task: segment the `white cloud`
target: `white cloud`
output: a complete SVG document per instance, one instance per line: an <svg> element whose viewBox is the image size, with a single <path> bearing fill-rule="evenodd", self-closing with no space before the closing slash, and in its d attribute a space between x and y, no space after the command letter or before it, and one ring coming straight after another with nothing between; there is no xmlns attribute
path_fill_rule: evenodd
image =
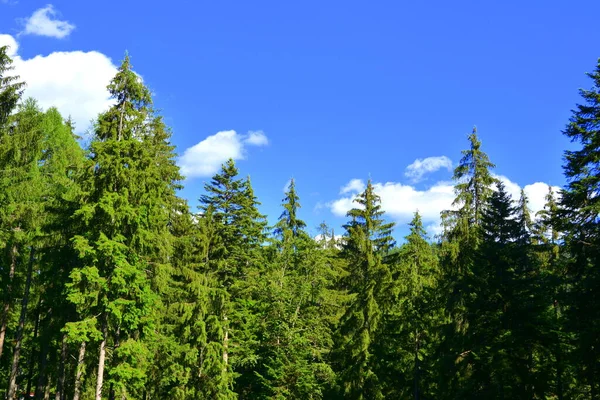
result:
<svg viewBox="0 0 600 400"><path fill-rule="evenodd" d="M65 118L70 115L74 121L78 132L82 132L87 129L91 120L96 118L99 113L104 111L113 103L106 87L117 72L117 68L107 56L95 51L84 52L80 51L60 52L55 52L45 56L39 55L29 59L25 59L18 55L18 44L11 35L0 35L0 45L5 44L11 45L11 55L14 61L15 72L26 84L25 97L35 97L43 108L57 107Z"/></svg>
<svg viewBox="0 0 600 400"><path fill-rule="evenodd" d="M359 179L353 179L347 184L341 188L340 193L340 194L353 193L359 193L364 191L366 187L363 181Z"/></svg>
<svg viewBox="0 0 600 400"><path fill-rule="evenodd" d="M543 209L546 202L545 198L548 192L549 185L545 183L541 182L537 182L525 186L524 190L529 200L529 207L534 215L538 212ZM557 186L552 186L553 191L555 195L558 199L561 188Z"/></svg>
<svg viewBox="0 0 600 400"><path fill-rule="evenodd" d="M418 210L424 220L430 222L435 221L439 221L439 215L441 211L450 207L454 197L453 187L452 183L444 182L440 182L425 190L418 190L412 186L394 182L373 183L376 194L380 195L382 207L388 216L400 223L407 223L412 219L414 212ZM342 190L342 194L350 194L334 201L329 204L331 211L338 216L344 216L352 208L357 206L353 201L357 194L361 191L356 189L364 186L364 182L355 178L347 184ZM349 188L355 187L355 191Z"/></svg>
<svg viewBox="0 0 600 400"><path fill-rule="evenodd" d="M188 178L203 177L210 176L216 173L224 162L231 158L235 160L244 159L246 151L245 145L263 145L269 142L263 132L259 133L265 138L262 142L258 142L250 140L253 132L246 136L239 134L233 130L222 131L210 136L193 146L186 149L178 161L181 168L182 174Z"/></svg>
<svg viewBox="0 0 600 400"><path fill-rule="evenodd" d="M0 34L0 47L7 46L8 46L8 48L7 55L12 58L16 56L18 49L18 44L16 40L10 35L4 34Z"/></svg>
<svg viewBox="0 0 600 400"><path fill-rule="evenodd" d="M518 184L513 182L508 178L506 176L493 174L494 178L495 178L499 180L504 184L506 192L509 194L514 201L518 201L520 197L521 188ZM493 188L494 190L496 189L495 184Z"/></svg>
<svg viewBox="0 0 600 400"><path fill-rule="evenodd" d="M417 159L405 169L405 176L411 179L411 181L415 183L421 181L426 174L434 172L444 168L451 172L452 168L452 162L449 157L443 156L438 156L434 157L430 157L423 159Z"/></svg>
<svg viewBox="0 0 600 400"><path fill-rule="evenodd" d="M264 146L269 144L267 136L263 132L259 130L260 131L249 131L248 134L244 140L244 142L248 144L249 145L260 146Z"/></svg>
<svg viewBox="0 0 600 400"><path fill-rule="evenodd" d="M75 26L67 21L60 20L55 18L58 14L52 5L48 3L48 5L35 11L30 17L25 20L25 27L22 34L29 34L34 35L47 36L61 39L69 35L75 28Z"/></svg>
<svg viewBox="0 0 600 400"><path fill-rule="evenodd" d="M440 222L440 212L451 208L455 196L453 182L447 182L441 181L426 189L422 190L417 189L413 186L395 182L373 183L375 192L380 196L382 207L388 217L399 224L406 224L412 220L415 211L419 211L430 235L441 233ZM342 197L327 204L332 213L337 216L345 216L350 209L359 206L353 202L364 182L358 179L352 179L342 190ZM524 186L524 190L529 200L529 207L533 215L543 208L548 190L548 184L537 182ZM514 200L518 201L521 189L519 185L504 176L496 176L502 180ZM559 188L555 186L554 191L558 194Z"/></svg>
<svg viewBox="0 0 600 400"><path fill-rule="evenodd" d="M523 189L528 199L528 207L534 216L538 211L542 210L546 202L545 198L548 193L549 185L542 182L537 182L523 186ZM495 177L503 182L507 191L515 202L520 199L521 192L521 188L517 183L513 182L508 178L497 174ZM554 193L558 196L560 189L558 186L552 186Z"/></svg>

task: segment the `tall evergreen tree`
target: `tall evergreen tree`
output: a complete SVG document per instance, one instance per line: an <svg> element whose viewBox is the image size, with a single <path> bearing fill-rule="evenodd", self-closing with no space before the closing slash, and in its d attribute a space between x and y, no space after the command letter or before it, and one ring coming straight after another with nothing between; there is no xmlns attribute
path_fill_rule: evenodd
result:
<svg viewBox="0 0 600 400"><path fill-rule="evenodd" d="M587 73L592 81L592 89L579 91L584 101L573 110L569 123L563 133L578 145L578 149L565 151L564 172L568 182L562 193L561 205L564 211L565 221L565 244L571 257L568 267L569 273L570 294L568 312L569 326L576 337L577 351L574 355L580 381L582 385L580 396L593 399L600 398L600 337L597 333L600 329L600 268L600 197L599 193L600 185L600 107L600 59L593 73Z"/></svg>
<svg viewBox="0 0 600 400"><path fill-rule="evenodd" d="M260 271L264 268L263 245L266 239L265 233L266 223L264 216L258 211L259 202L255 196L249 178L240 179L234 161L230 159L205 187L205 193L200 199L202 214L210 213L214 222L215 235L219 244L211 248L208 266L210 272L214 274L221 287L227 294L220 308L219 320L223 331L222 356L229 374L233 369L240 379L235 382L236 391L243 399L251 389L254 381L254 368L256 364L256 339L251 328L255 316L253 312L252 289Z"/></svg>
<svg viewBox="0 0 600 400"><path fill-rule="evenodd" d="M488 200L493 192L492 186L496 181L491 172L494 167L486 153L482 151L475 127L468 138L470 144L469 149L462 151L463 156L455 170L453 178L455 182L455 198L452 209L442 211L442 223L443 229L441 250L443 279L442 288L446 302L446 309L449 319L443 330L443 339L438 357L439 361L440 393L446 395L455 392L460 384L460 373L457 368L469 346L465 341L465 335L470 325L466 304L471 293L470 281L477 251L481 238L481 219Z"/></svg>
<svg viewBox="0 0 600 400"><path fill-rule="evenodd" d="M373 353L379 337L383 303L387 297L385 290L389 288L390 276L389 266L383 263L383 259L395 244L390 232L395 224L384 222L379 197L375 192L372 184L369 180L365 191L354 200L360 208L354 208L347 213L352 220L345 225L346 237L342 255L346 258L348 265L347 289L353 296L340 323L336 337L334 351L334 361L339 371L340 387L340 394L343 398L354 399L384 399L380 382L376 374L377 361Z"/></svg>
<svg viewBox="0 0 600 400"><path fill-rule="evenodd" d="M319 246L304 230L306 224L297 216L300 205L294 182L292 179L282 205L284 210L275 226L275 237L266 269L256 283L256 293L254 297L258 305L254 311L260 316L255 329L258 342L257 350L258 364L255 372L258 378L253 394L254 398L319 399L324 397L326 388L333 378L333 373L324 358L331 347L331 319L335 313L336 298L331 289L335 274Z"/></svg>
<svg viewBox="0 0 600 400"><path fill-rule="evenodd" d="M95 396L96 400L101 400L104 392L109 398L124 397L142 398L145 389L146 373L150 356L145 336L151 337L156 315L152 310L161 305L154 289L160 289L164 276L169 274L168 267L172 240L168 227L169 215L176 200L175 191L181 178L174 160L173 148L168 142L170 133L152 109L150 93L132 69L127 54L116 75L107 88L116 102L109 110L99 116L90 147L90 156L93 167L89 169L87 179L83 182L84 194L81 205L75 216L86 228L72 240L81 260L81 266L72 270L68 297L77 307L80 313L79 321L69 324L68 331L82 339L100 338ZM105 368L108 364L108 392L104 387Z"/></svg>
<svg viewBox="0 0 600 400"><path fill-rule="evenodd" d="M12 60L8 55L8 46L2 46L0 49L0 132L2 144L5 153L10 148L9 123L9 118L15 109L21 98L24 86L24 82L19 82L19 77L10 73L13 69ZM10 310L11 310L13 281L15 272L15 264L11 262L8 263L4 262L3 265L11 265L8 269L2 268L2 278L3 296L2 300L3 304L0 317L0 362L3 353ZM2 182L2 192L4 192L12 186L8 172L14 170L15 166L9 154L6 153L2 160L1 170L3 171ZM12 251L5 249L10 239L6 236L6 232L11 229L8 225L10 216L6 215L1 218L3 236L0 239L5 254ZM6 202L2 206L4 207L8 206ZM9 201L6 197L4 201Z"/></svg>
<svg viewBox="0 0 600 400"><path fill-rule="evenodd" d="M406 241L400 248L398 253L399 257L392 270L394 300L392 306L386 311L380 365L381 376L385 376L386 398L408 398L421 399L433 397L434 383L436 379L431 375L433 371L433 358L437 336L437 326L440 322L441 311L436 300L439 271L438 260L433 247L427 240L427 236L420 214L416 212L410 224L410 233L405 237Z"/></svg>
<svg viewBox="0 0 600 400"><path fill-rule="evenodd" d="M0 129L5 128L9 118L20 100L24 89L25 83L19 81L20 77L10 72L15 68L12 65L13 61L8 54L9 46L0 46Z"/></svg>

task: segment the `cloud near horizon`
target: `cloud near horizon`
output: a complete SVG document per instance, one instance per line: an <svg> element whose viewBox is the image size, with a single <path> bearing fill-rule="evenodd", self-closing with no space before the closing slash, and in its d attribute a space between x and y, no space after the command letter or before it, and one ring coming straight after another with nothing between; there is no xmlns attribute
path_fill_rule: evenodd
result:
<svg viewBox="0 0 600 400"><path fill-rule="evenodd" d="M453 182L445 181L440 181L427 188L420 189L412 185L395 182L373 182L375 192L380 196L382 208L390 219L399 224L406 224L410 222L415 212L419 212L430 234L440 233L440 212L451 208L455 197ZM341 197L326 204L331 212L338 217L343 217L351 208L358 207L354 200L358 194L364 191L365 183L362 179L352 179L342 189L340 193ZM549 185L542 182L537 182L523 186L523 189L529 200L529 207L533 215L543 209ZM520 198L521 186L502 175L496 175L504 184L507 191L515 201ZM552 186L553 190L558 193L560 187Z"/></svg>
<svg viewBox="0 0 600 400"><path fill-rule="evenodd" d="M183 154L179 159L182 174L188 179L212 176L218 171L222 164L229 159L238 160L245 159L248 146L262 147L268 145L268 137L261 131L250 131L245 135L240 135L234 130L217 132L185 150Z"/></svg>

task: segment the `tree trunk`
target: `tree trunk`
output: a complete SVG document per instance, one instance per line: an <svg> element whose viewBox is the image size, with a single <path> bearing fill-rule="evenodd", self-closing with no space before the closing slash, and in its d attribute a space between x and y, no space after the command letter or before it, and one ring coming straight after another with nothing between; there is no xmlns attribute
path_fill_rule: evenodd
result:
<svg viewBox="0 0 600 400"><path fill-rule="evenodd" d="M80 345L77 363L76 371L76 375L74 385L74 391L73 400L79 400L83 373L85 368L84 363L85 354L86 348L86 343L84 340Z"/></svg>
<svg viewBox="0 0 600 400"><path fill-rule="evenodd" d="M39 375L35 393L35 399L40 399L44 393L45 387L49 384L49 380L46 373L47 370L49 345L48 341L44 341L44 342L40 357L39 371Z"/></svg>
<svg viewBox="0 0 600 400"><path fill-rule="evenodd" d="M419 349L419 339L418 334L417 332L415 343L414 366L413 376L414 384L414 398L415 400L419 400L419 367L420 369L419 362L419 355L418 357Z"/></svg>
<svg viewBox="0 0 600 400"><path fill-rule="evenodd" d="M556 361L557 385L557 394L558 400L563 400L563 384L562 379L563 375L562 366L562 358L561 339L559 335L556 339L556 355L555 353ZM554 301L555 316L555 320L560 331L559 311L560 313L558 300Z"/></svg>
<svg viewBox="0 0 600 400"><path fill-rule="evenodd" d="M28 265L27 275L24 294L22 299L20 317L16 335L16 339L13 354L13 358L9 382L8 395L8 400L13 400L16 398L17 386L16 382L17 378L19 364L21 347L26 319L27 309L31 284L35 249L32 247L30 251L30 257Z"/></svg>
<svg viewBox="0 0 600 400"><path fill-rule="evenodd" d="M3 351L8 320L9 318L10 306L12 298L12 285L16 267L17 248L14 244L11 250L11 262L9 272L9 277L8 284L6 290L7 296L4 303L3 308L0 325L0 358L1 358Z"/></svg>
<svg viewBox="0 0 600 400"><path fill-rule="evenodd" d="M225 326L223 344L223 359L225 367L224 366L225 371L227 369L228 359L228 331L227 322L225 324ZM226 321L228 321L227 320L227 316L224 316L224 321Z"/></svg>
<svg viewBox="0 0 600 400"><path fill-rule="evenodd" d="M45 388L44 395L43 399L46 400L50 400L50 399L51 379L48 379Z"/></svg>
<svg viewBox="0 0 600 400"><path fill-rule="evenodd" d="M64 400L64 396L63 391L64 393L65 375L65 366L67 354L67 346L66 335L63 335L62 342L60 363L59 365L58 374L57 387L55 396L55 400Z"/></svg>
<svg viewBox="0 0 600 400"><path fill-rule="evenodd" d="M32 345L32 349L29 362L27 379L26 394L31 392L32 381L33 377L33 373L35 362L36 353L34 344ZM40 311L41 300L38 304L37 309L33 337L33 344L37 338L39 329L40 319Z"/></svg>
<svg viewBox="0 0 600 400"><path fill-rule="evenodd" d="M115 344L114 349L116 354L116 350L119 346L120 344L120 326L118 326L116 331L115 338ZM111 381L109 388L109 393L108 400L115 400L115 394L114 385ZM114 362L114 357L113 360Z"/></svg>
<svg viewBox="0 0 600 400"><path fill-rule="evenodd" d="M102 396L103 378L105 363L106 350L107 334L107 327L106 316L103 325L103 330L102 334L103 334L102 340L100 344L99 355L97 378L97 382L95 396L95 400L102 400Z"/></svg>

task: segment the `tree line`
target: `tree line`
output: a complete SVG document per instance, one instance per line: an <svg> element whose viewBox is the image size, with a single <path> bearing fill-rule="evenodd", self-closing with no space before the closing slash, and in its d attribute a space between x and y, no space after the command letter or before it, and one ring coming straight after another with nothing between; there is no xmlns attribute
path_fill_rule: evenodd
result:
<svg viewBox="0 0 600 400"><path fill-rule="evenodd" d="M189 399L600 399L600 61L591 76L593 88L581 91L582 103L575 107L563 133L577 145L563 156L567 183L558 194L549 189L543 210L532 216L525 193L514 200L492 172L495 167L486 154L474 129L454 173L455 199L452 208L441 213L443 232L431 241L416 211L408 234L399 245L392 236L394 225L385 218L379 197L370 181L349 212L341 240L324 222L316 239L308 234L294 180L289 184L276 225L269 226L248 177L243 177L230 159L206 185L195 210L177 195L182 183L170 132L126 56L108 88L114 102L93 124L91 140L83 149L72 123L53 108L43 111L34 99L23 98L24 83L15 75L5 46L0 54L0 391L6 399L30 398L64 400Z"/></svg>

